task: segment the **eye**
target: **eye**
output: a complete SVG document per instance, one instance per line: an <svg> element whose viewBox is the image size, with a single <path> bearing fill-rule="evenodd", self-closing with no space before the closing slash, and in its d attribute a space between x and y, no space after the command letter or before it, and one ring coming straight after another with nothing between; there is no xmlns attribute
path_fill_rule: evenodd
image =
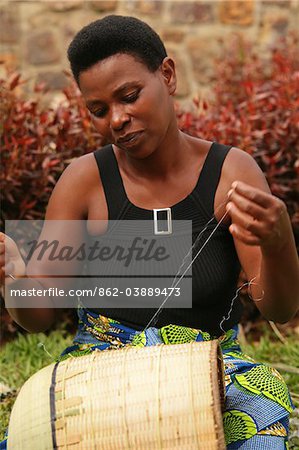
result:
<svg viewBox="0 0 299 450"><path fill-rule="evenodd" d="M132 103L136 101L139 96L140 91L138 89L137 91L133 91L135 92L129 94L124 97L123 96L123 101L127 103Z"/></svg>
<svg viewBox="0 0 299 450"><path fill-rule="evenodd" d="M91 114L97 118L103 118L105 115L107 111L107 108L102 108L96 111L91 111Z"/></svg>

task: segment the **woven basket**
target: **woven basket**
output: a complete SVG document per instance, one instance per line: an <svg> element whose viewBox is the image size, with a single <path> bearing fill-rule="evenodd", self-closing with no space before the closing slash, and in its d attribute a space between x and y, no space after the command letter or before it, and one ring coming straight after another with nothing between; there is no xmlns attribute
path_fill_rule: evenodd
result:
<svg viewBox="0 0 299 450"><path fill-rule="evenodd" d="M96 450L147 450L164 449L191 450L195 449L214 450L225 449L221 407L224 403L224 390L223 367L218 341L199 342L177 345L161 345L143 348L129 347L115 351L94 352L90 355L68 359L60 363L48 366L33 375L23 386L18 396L12 411L9 427L8 450L81 449Z"/></svg>

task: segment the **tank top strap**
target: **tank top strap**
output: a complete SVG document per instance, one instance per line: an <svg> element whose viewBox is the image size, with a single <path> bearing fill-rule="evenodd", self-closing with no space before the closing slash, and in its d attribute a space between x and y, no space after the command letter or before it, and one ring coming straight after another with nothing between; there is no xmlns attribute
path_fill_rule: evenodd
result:
<svg viewBox="0 0 299 450"><path fill-rule="evenodd" d="M116 158L113 151L112 145L109 144L100 149L96 150L94 153L101 179L106 199L109 216L109 220L116 220L121 218L124 209L127 207L128 201L119 170Z"/></svg>
<svg viewBox="0 0 299 450"><path fill-rule="evenodd" d="M195 191L196 195L200 197L200 199L204 206L210 217L214 214L214 201L215 195L220 178L221 174L222 167L225 159L229 151L233 147L213 142L204 162L199 178Z"/></svg>

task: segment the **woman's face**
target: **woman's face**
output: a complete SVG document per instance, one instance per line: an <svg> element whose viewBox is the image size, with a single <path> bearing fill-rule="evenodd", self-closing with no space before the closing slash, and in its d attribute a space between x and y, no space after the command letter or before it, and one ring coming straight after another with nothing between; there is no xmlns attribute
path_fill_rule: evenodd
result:
<svg viewBox="0 0 299 450"><path fill-rule="evenodd" d="M91 115L94 125L105 141L114 144L136 158L143 158L148 156L160 146L166 137L171 125L175 119L172 97L175 91L176 83L174 64L170 58L165 58L159 69L154 73L149 70L146 65L130 55L120 53L107 58L80 74L79 81L81 91Z"/></svg>

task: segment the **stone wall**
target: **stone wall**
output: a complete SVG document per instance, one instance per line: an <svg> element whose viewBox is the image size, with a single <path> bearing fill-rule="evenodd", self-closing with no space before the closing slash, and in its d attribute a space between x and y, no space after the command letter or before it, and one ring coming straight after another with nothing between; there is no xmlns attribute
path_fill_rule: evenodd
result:
<svg viewBox="0 0 299 450"><path fill-rule="evenodd" d="M68 68L66 53L67 46L74 35L81 27L96 19L112 13L136 16L148 22L162 37L169 53L177 62L179 85L177 95L180 100L187 101L196 95L208 94L213 72L213 59L224 51L223 44L231 34L238 34L251 41L262 53L268 52L277 37L297 28L299 23L299 0L203 0L197 1L169 0L100 0L96 1L82 0L73 0L55 1L51 0L29 1L2 0L0 16L1 44L0 59L12 67L20 69L24 77L30 79L33 86L33 80L46 81L55 96L67 81L63 71Z"/></svg>

